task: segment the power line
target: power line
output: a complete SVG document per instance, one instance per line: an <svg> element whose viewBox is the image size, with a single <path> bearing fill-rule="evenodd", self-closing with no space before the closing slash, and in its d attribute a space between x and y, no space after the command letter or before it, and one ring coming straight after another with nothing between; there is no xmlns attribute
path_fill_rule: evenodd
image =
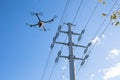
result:
<svg viewBox="0 0 120 80"><path fill-rule="evenodd" d="M90 21L96 10L98 6L99 2L97 2L95 8L94 9L87 22L85 25L84 29L85 29Z"/></svg>
<svg viewBox="0 0 120 80"><path fill-rule="evenodd" d="M103 21L99 28L92 39L93 40L97 35L104 23L107 18L108 17L109 17L110 14L115 6L119 0L116 0L109 12L108 15ZM109 21L107 25L104 29L100 36L101 39L102 36L105 32L109 26L111 21ZM97 44L96 42L95 45Z"/></svg>
<svg viewBox="0 0 120 80"><path fill-rule="evenodd" d="M86 28L93 15L97 7L97 5L93 11L92 16L90 16L90 19L89 17L87 24L86 22L85 28ZM54 66L50 75L50 79L48 80L50 80L52 75L54 71ZM106 27L103 32L104 33L107 29L109 27ZM76 14L78 14L78 10L77 13ZM76 16L78 15L74 15ZM109 26L109 25L108 24L108 26ZM97 33L96 34L97 36ZM61 47L61 49L62 49L62 48Z"/></svg>
<svg viewBox="0 0 120 80"><path fill-rule="evenodd" d="M119 0L116 0L112 7L109 11L107 15L104 19L97 31L92 39L92 40L96 37L98 33L101 29L107 19L110 15L110 14L118 1Z"/></svg>
<svg viewBox="0 0 120 80"><path fill-rule="evenodd" d="M78 8L75 16L73 20L73 22L74 22L78 14L80 9L83 2L83 0L80 2L79 8ZM64 43L66 41L67 37L67 35L64 40ZM63 48L63 44L61 48L60 50L64 49ZM62 74L63 76L65 72L65 69ZM62 76L61 79L59 80L62 80Z"/></svg>
<svg viewBox="0 0 120 80"><path fill-rule="evenodd" d="M66 68L64 69L61 77L60 80L62 80L63 76L64 75L66 70L68 66L68 65L67 61L65 65Z"/></svg>
<svg viewBox="0 0 120 80"><path fill-rule="evenodd" d="M50 74L49 80L51 80L53 74L55 69L56 64L55 63Z"/></svg>
<svg viewBox="0 0 120 80"><path fill-rule="evenodd" d="M51 52L52 54L52 49L51 49L48 55L46 63L44 68L43 71L42 75L40 80L44 80L43 79L47 70L48 64L50 60ZM63 10L62 16L60 22L61 23L64 17L69 5L71 0L67 0L66 3L65 7L64 8L64 12ZM66 40L66 39L65 38L65 40ZM61 48L62 50L62 47ZM52 75L51 74L51 76L52 76Z"/></svg>
<svg viewBox="0 0 120 80"><path fill-rule="evenodd" d="M65 16L67 10L70 4L70 1L72 0L67 0L66 3L66 4L63 11L62 16L60 20L59 24L63 23L63 19Z"/></svg>
<svg viewBox="0 0 120 80"><path fill-rule="evenodd" d="M86 24L85 25L85 26L82 31L86 32L85 31L85 29L86 29L88 24L92 18L98 6L98 2L97 2L95 7L94 8L94 9L91 14ZM78 44L80 40L76 43ZM82 33L82 32L81 31L81 33Z"/></svg>
<svg viewBox="0 0 120 80"><path fill-rule="evenodd" d="M81 0L79 6L75 15L72 22L73 24L78 14L80 9L83 2L83 0Z"/></svg>
<svg viewBox="0 0 120 80"><path fill-rule="evenodd" d="M85 29L86 29L88 24L92 18L98 6L98 2L97 2L89 18L86 24L85 25L85 26L81 32L81 34L83 30L85 33ZM78 44L81 40L82 35L81 37L80 35L80 40L76 43ZM80 4L79 9L81 6ZM81 56L84 57L84 56L85 55ZM82 3L82 2L81 1L81 3ZM83 32L83 34L84 34L84 33ZM75 52L75 49L74 50ZM79 71L78 70L78 72L79 72Z"/></svg>
<svg viewBox="0 0 120 80"><path fill-rule="evenodd" d="M67 0L65 7L63 11L61 19L59 25L63 26L61 24L63 23L63 19L65 16L65 14L69 7L71 0ZM64 43L66 41L67 37L67 35L64 40ZM61 51L63 48L63 44L61 47Z"/></svg>
<svg viewBox="0 0 120 80"><path fill-rule="evenodd" d="M92 39L92 41L93 41L95 37L96 37L98 33L101 29L103 25L107 18L108 17L109 17L109 16L116 4L117 4L118 0L116 0L109 12L108 11L108 16L106 16L106 18L105 18L100 26ZM108 22L108 23L99 37L100 39L102 36L108 28L110 24L111 21ZM88 53L90 56L90 54L95 47L97 43L97 41L92 48ZM81 66L78 71L79 72L81 68Z"/></svg>
<svg viewBox="0 0 120 80"><path fill-rule="evenodd" d="M41 76L40 80L43 80L44 77L47 69L50 58L52 51L51 49L48 55L47 60L45 66L43 70L43 72Z"/></svg>

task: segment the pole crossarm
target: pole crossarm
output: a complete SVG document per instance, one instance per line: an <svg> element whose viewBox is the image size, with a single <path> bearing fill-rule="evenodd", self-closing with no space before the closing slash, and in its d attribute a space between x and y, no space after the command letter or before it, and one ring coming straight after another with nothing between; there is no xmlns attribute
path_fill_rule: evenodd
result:
<svg viewBox="0 0 120 80"><path fill-rule="evenodd" d="M70 56L58 56L60 57L70 59ZM85 60L82 58L78 58L74 56L74 59L79 60Z"/></svg>
<svg viewBox="0 0 120 80"><path fill-rule="evenodd" d="M80 45L74 44L73 46L85 48L87 48L87 46Z"/></svg>
<svg viewBox="0 0 120 80"><path fill-rule="evenodd" d="M60 57L69 59L69 56L58 56Z"/></svg>
<svg viewBox="0 0 120 80"><path fill-rule="evenodd" d="M68 43L59 42L55 42L53 43L59 44L68 45Z"/></svg>
<svg viewBox="0 0 120 80"><path fill-rule="evenodd" d="M59 32L67 34L70 32L68 31L59 31ZM78 33L75 33L71 31L73 35L82 35Z"/></svg>
<svg viewBox="0 0 120 80"><path fill-rule="evenodd" d="M75 57L74 59L79 60L85 60L83 58L79 58Z"/></svg>
<svg viewBox="0 0 120 80"><path fill-rule="evenodd" d="M66 31L59 31L59 32L68 34L68 32Z"/></svg>
<svg viewBox="0 0 120 80"><path fill-rule="evenodd" d="M72 43L71 45L77 47L87 48L87 46L79 45ZM71 44L69 42L67 43L59 42L55 42L53 43L60 44L61 44L69 46Z"/></svg>
<svg viewBox="0 0 120 80"><path fill-rule="evenodd" d="M73 32L72 34L75 35L80 35L82 34L76 33Z"/></svg>
<svg viewBox="0 0 120 80"><path fill-rule="evenodd" d="M71 23L63 23L70 27L75 26L77 26Z"/></svg>

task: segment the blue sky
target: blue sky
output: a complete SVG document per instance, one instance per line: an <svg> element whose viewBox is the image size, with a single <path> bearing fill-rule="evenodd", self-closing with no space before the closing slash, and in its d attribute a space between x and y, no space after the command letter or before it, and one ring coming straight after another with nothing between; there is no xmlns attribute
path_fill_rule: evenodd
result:
<svg viewBox="0 0 120 80"><path fill-rule="evenodd" d="M62 29L67 31L67 27L62 23L65 22L72 22L77 26L73 27L73 32L80 33L84 28L86 24L85 32L84 37L83 35L81 42L80 40L79 44L86 45L88 44L88 42L92 41L92 44L88 51L88 55L90 50L91 51L90 56L86 62L85 65L80 68L80 61L75 60L76 70L76 80L83 80L81 79L88 80L119 80L120 78L120 43L120 39L119 35L120 31L120 26L115 26L110 23L105 33L102 33L103 31L106 27L110 20L110 15L114 10L118 9L120 1L118 0L117 4L113 7L112 12L108 13L112 7L116 0L104 0L106 3L104 6L103 1L103 0L99 0L99 4L98 0L84 0L83 1L81 6L79 10L78 10L81 0L58 0L60 1L54 0L49 1L47 0L29 0L21 1L23 0L18 1L14 0L2 0L0 3L0 19L1 23L0 30L0 45L1 43L0 50L0 80L41 80L41 77L43 73L47 60L49 60L48 64L45 71L45 75L43 76L43 80L69 80L69 73L68 60L62 59L61 58L57 64L53 63L57 55L57 52L61 49L61 45L56 44L51 53L50 52L50 44L52 43L52 39L55 34L57 31L57 29L60 24L63 26ZM38 28L31 28L28 26L24 24L27 23L32 23L30 24L37 22L37 18L35 16L31 16L31 12L42 12L44 16L41 16L41 19L46 20L51 19L54 15L58 16L56 20L53 22L49 24L45 24L45 27L51 29L48 31L44 32L42 31ZM80 57L82 57L84 49L82 48L75 48L74 46L74 52L75 56ZM59 37L58 37L57 41L63 41L66 37L66 35L60 33ZM62 55L68 55L68 51L66 46L63 46L62 53ZM77 36L73 36L73 40L76 44L77 42ZM68 1L68 5L65 10L65 6L67 1ZM107 14L107 16L102 16L103 12ZM96 10L95 7L97 2L98 4ZM96 36L95 34L98 30L99 29L100 29ZM95 47L94 46L96 42L97 40L98 42ZM103 22L104 20L104 25L100 26ZM54 64L55 65L54 72L53 70ZM62 14L64 10L64 14L62 16ZM48 57L50 53L50 57L48 59ZM80 69L78 73L78 71L79 67ZM75 15L77 15L76 17L75 19ZM76 14L77 12L78 11L78 14ZM66 41L64 42L67 42L67 38ZM52 74L52 76L49 75ZM94 48L92 49L93 46Z"/></svg>

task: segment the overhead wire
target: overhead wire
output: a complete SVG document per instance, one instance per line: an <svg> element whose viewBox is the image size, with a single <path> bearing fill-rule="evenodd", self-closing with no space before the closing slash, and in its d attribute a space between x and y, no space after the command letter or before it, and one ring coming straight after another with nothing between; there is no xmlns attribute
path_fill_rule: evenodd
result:
<svg viewBox="0 0 120 80"><path fill-rule="evenodd" d="M72 23L74 23L79 12L82 4L84 0L81 0L79 6L75 15L73 19Z"/></svg>
<svg viewBox="0 0 120 80"><path fill-rule="evenodd" d="M78 9L73 21L75 20L75 18L77 17L80 8L83 2L83 0L80 2L79 9ZM63 14L65 13L66 10L66 8L64 9ZM66 41L67 38L67 36L65 37L64 42ZM62 50L63 49L63 45L62 45L60 50ZM61 19L60 24L62 22L62 19ZM64 75L65 71L63 72ZM68 4L66 4L67 6ZM70 1L69 1L70 2ZM68 8L68 7L67 7ZM64 16L64 15L63 16ZM63 18L63 17L62 17Z"/></svg>
<svg viewBox="0 0 120 80"><path fill-rule="evenodd" d="M100 30L107 18L108 16L109 18L110 14L115 6L117 4L118 0L116 0L112 7L108 13L108 15L103 21L101 25L92 39L93 41L94 39L97 35L97 34ZM111 21L108 22L108 23L99 37L100 39L102 36L108 28L110 24ZM96 42L92 48L88 53L89 55L95 47L98 42L97 40ZM87 63L86 62L86 64L87 64Z"/></svg>
<svg viewBox="0 0 120 80"><path fill-rule="evenodd" d="M84 29L87 28L88 23L89 23L93 16L98 6L99 2L97 2L95 7L90 16L87 22L84 27Z"/></svg>
<svg viewBox="0 0 120 80"><path fill-rule="evenodd" d="M68 9L70 5L71 0L67 0L65 7L63 11L61 19L59 24L60 26L63 22L63 18L65 17L66 12ZM66 41L67 37L67 35L64 40L64 43ZM63 45L62 45L60 50L64 49L63 48Z"/></svg>
<svg viewBox="0 0 120 80"><path fill-rule="evenodd" d="M110 15L110 14L118 1L119 0L116 0L112 7L109 11L105 18L104 19L97 31L92 39L92 40L96 37L98 33L101 29L107 19Z"/></svg>
<svg viewBox="0 0 120 80"><path fill-rule="evenodd" d="M101 28L104 24L104 23L106 20L110 15L110 14L119 0L116 0L112 7L108 13L108 15L103 21L99 28L94 36L91 41L95 40L94 39L97 35ZM108 28L110 24L111 21L108 22L108 23L101 34L100 34L99 38L103 37L102 36ZM94 46L98 43L96 42ZM92 50L88 53L90 54ZM92 49L93 49L93 48L92 47Z"/></svg>
<svg viewBox="0 0 120 80"><path fill-rule="evenodd" d="M90 21L97 7L98 3L97 4L94 10L93 10L92 15L89 17L88 22L86 23L85 28L86 28L90 20ZM77 11L77 12L73 20L73 23L75 20L79 11ZM83 0L81 1L79 8L80 8ZM61 51L63 49L63 47L61 47ZM53 72L51 73L51 76L52 76ZM62 22L62 18L61 18L61 22L60 23ZM67 39L65 38L64 42ZM53 67L53 70L54 70L54 67ZM68 4L65 4L68 5ZM79 9L78 10L79 10ZM49 80L50 80L50 79Z"/></svg>
<svg viewBox="0 0 120 80"><path fill-rule="evenodd" d="M73 21L74 22L78 14L80 9L83 2L83 0L82 0L79 5L79 8L78 8L74 18ZM62 44L61 51L63 49L63 45ZM65 42L67 38L67 35L64 41ZM62 74L66 73L65 72L65 69L64 72ZM59 79L61 80L63 78Z"/></svg>
<svg viewBox="0 0 120 80"><path fill-rule="evenodd" d="M93 15L97 8L98 4L99 3L97 3L93 11L86 24L84 28L86 28ZM73 20L73 22L74 22L79 12L79 8L80 9L83 2L83 0L80 2L80 3L79 7L77 11ZM67 39L63 40L66 41L66 40ZM62 44L62 46L63 46L63 45ZM61 47L61 49L62 49L62 48Z"/></svg>
<svg viewBox="0 0 120 80"><path fill-rule="evenodd" d="M98 6L98 2L97 2L94 8L94 9L91 14L88 20L83 29L85 29L89 26L87 26L90 21L92 18ZM79 43L78 41L77 45Z"/></svg>
<svg viewBox="0 0 120 80"><path fill-rule="evenodd" d="M98 3L97 4L95 8L92 13L92 14L88 20L88 21L85 26L85 28L86 28L92 17L96 9L97 9ZM110 22L109 22L103 32L100 36L101 38L102 34L104 34L110 24ZM78 10L74 18L73 22L74 22L76 17L78 13ZM97 31L95 35L98 35L96 34L100 31ZM105 22L106 18L105 18L103 22L104 22ZM100 30L102 28L100 27L98 30ZM111 13L112 8L110 11ZM81 68L82 67L78 68L81 69ZM80 4L80 6L81 6L81 5ZM103 23L103 24L104 24L105 23ZM79 73L79 70L78 71Z"/></svg>
<svg viewBox="0 0 120 80"><path fill-rule="evenodd" d="M63 11L62 16L59 23L60 24L64 23L63 22L64 17L65 17L66 12L69 6L71 0L67 0Z"/></svg>
<svg viewBox="0 0 120 80"><path fill-rule="evenodd" d="M60 24L63 22L66 12L69 7L71 0L67 0L65 7L63 11L62 16L59 23ZM49 80L51 80L51 78L54 72L55 66L56 68L56 63L54 63L54 65L50 74ZM63 48L63 45L62 45L60 50L64 49ZM67 37L66 35L66 39L65 37L64 42L66 41ZM47 64L48 64L48 63L47 62Z"/></svg>
<svg viewBox="0 0 120 80"><path fill-rule="evenodd" d="M48 55L46 63L44 69L43 68L42 74L40 80L43 80L44 77L47 69L50 58L52 51L51 49Z"/></svg>
<svg viewBox="0 0 120 80"><path fill-rule="evenodd" d="M91 41L93 41L95 37L96 37L98 33L101 29L103 25L106 20L110 15L110 14L115 6L117 4L118 0L116 0L112 7L109 11L108 14L101 24L94 36ZM108 28L110 24L111 21L108 22L108 23L101 34L100 34L99 38L103 37L102 36ZM98 42L99 41L97 41L88 53L89 55L95 47ZM78 71L79 72L81 68L81 66ZM87 64L87 63L86 62L86 64Z"/></svg>
<svg viewBox="0 0 120 80"><path fill-rule="evenodd" d="M48 64L50 60L50 55L51 57L52 50L50 50L48 55L46 63L41 76L40 80L44 80L43 79L47 70ZM70 2L70 0L67 0L66 3L64 10L62 14L62 16L60 22L60 24L63 20L65 14ZM62 48L61 47L61 49L62 49Z"/></svg>
<svg viewBox="0 0 120 80"><path fill-rule="evenodd" d="M88 24L92 18L94 14L97 9L99 3L97 2L89 18L88 19L88 20L83 29L86 29L88 26ZM80 40L79 42L76 43L79 44ZM80 63L79 61L78 65L79 67L79 63ZM83 54L82 58L84 56ZM78 70L77 72L79 72Z"/></svg>
<svg viewBox="0 0 120 80"><path fill-rule="evenodd" d="M50 74L49 80L51 80L53 74L55 69L56 64L55 63Z"/></svg>
<svg viewBox="0 0 120 80"><path fill-rule="evenodd" d="M80 9L83 2L83 0L82 0L79 5L79 8L78 8L73 20L73 22L74 22L78 14ZM67 35L64 40L64 43L66 41L67 37ZM60 50L64 49L63 48L63 44L61 48ZM65 69L62 74L63 76L65 72ZM62 80L62 76L61 79L59 80Z"/></svg>
<svg viewBox="0 0 120 80"><path fill-rule="evenodd" d="M64 75L66 70L68 66L68 62L66 62L65 67L67 67L63 70L62 77L61 75L60 80L64 79L63 78L63 74Z"/></svg>

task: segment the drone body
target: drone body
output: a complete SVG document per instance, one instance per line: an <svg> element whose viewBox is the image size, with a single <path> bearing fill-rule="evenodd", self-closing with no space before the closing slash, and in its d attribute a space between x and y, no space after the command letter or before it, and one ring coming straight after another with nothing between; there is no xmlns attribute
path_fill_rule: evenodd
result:
<svg viewBox="0 0 120 80"><path fill-rule="evenodd" d="M56 17L55 15L51 20L45 21L41 20L38 13L34 13L34 16L35 14L38 19L39 20L37 24L26 24L30 26L30 27L34 27L38 26L38 28L42 28L45 32L46 30L46 28L44 26L45 23L48 23L53 22Z"/></svg>

